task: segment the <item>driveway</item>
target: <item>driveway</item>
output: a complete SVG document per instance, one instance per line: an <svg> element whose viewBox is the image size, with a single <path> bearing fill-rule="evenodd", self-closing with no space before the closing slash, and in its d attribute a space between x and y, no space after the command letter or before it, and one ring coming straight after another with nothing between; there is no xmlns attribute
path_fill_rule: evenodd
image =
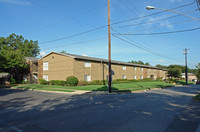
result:
<svg viewBox="0 0 200 132"><path fill-rule="evenodd" d="M199 124L200 122L200 102L192 100L192 97L198 93L200 89L200 85L192 85L184 87L175 87L166 89L154 90L145 92L129 94L106 94L90 93L79 95L57 94L34 91L28 91L8 89L6 88L0 89L0 131L8 132L12 131L21 132L23 131L28 132L98 132L195 132L200 130Z"/></svg>

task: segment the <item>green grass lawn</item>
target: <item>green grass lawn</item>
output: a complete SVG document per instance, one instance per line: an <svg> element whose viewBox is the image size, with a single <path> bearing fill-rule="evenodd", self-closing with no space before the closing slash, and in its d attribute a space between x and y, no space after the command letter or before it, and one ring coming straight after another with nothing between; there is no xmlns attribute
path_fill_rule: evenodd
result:
<svg viewBox="0 0 200 132"><path fill-rule="evenodd" d="M15 88L32 89L44 90L53 91L71 92L74 92L74 90L78 90L93 91L106 91L108 90L107 86L103 85L91 85L83 86L67 87L61 86L39 85L33 85L27 84L29 85L21 85L15 86ZM128 83L116 84L112 84L112 90L121 91L133 91L149 89L154 88L162 88L172 86L176 86L174 85L169 83L157 81L154 81L150 82L138 82Z"/></svg>

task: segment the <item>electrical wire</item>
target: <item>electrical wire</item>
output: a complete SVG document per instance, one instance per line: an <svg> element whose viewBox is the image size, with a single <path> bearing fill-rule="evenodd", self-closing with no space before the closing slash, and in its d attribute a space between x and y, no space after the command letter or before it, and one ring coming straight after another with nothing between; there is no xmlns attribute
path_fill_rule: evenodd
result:
<svg viewBox="0 0 200 132"><path fill-rule="evenodd" d="M107 27L107 25L106 25L93 29L79 33L68 36L56 39L42 42L41 41L40 45L43 44L49 43L61 40L74 37L78 36L91 32L101 29Z"/></svg>
<svg viewBox="0 0 200 132"><path fill-rule="evenodd" d="M177 33L186 32L198 30L200 29L200 27L198 27L196 28L191 29L181 30L176 31L166 32L152 33L136 34L125 34L127 33L121 34L114 34L117 35L155 35L168 34Z"/></svg>
<svg viewBox="0 0 200 132"><path fill-rule="evenodd" d="M108 37L101 37L99 38L98 38L90 40L84 41L76 42L69 44L61 45L53 47L41 49L44 50L53 49L67 46L73 45L82 44L95 41L101 40L106 38Z"/></svg>
<svg viewBox="0 0 200 132"><path fill-rule="evenodd" d="M133 42L133 43L119 37L113 34L113 36L131 45L136 46L136 47L145 51L153 54L161 57L176 61L179 61L177 60L176 59L161 55L159 53L155 53L155 52L146 48L140 44L138 43ZM119 33L119 32L112 28L112 30L118 33ZM128 39L130 38L124 37L127 39L131 41L133 40Z"/></svg>
<svg viewBox="0 0 200 132"><path fill-rule="evenodd" d="M178 15L174 15L169 17L164 18L155 20L152 21L139 23L127 25L115 27L116 28L122 28L126 27L135 26L147 24L156 22L165 20L173 18L180 16L183 16L179 14ZM183 14L188 14L198 10L199 9L195 9L195 10L188 12L187 12Z"/></svg>
<svg viewBox="0 0 200 132"><path fill-rule="evenodd" d="M110 24L113 25L119 24L123 23L135 20L147 17L159 14L166 12L167 11L160 11L152 14L146 15L139 17L134 18L125 20L123 21L112 23ZM177 7L171 9L169 10L173 10L181 8L192 5L196 2L192 2L192 3L187 4Z"/></svg>
<svg viewBox="0 0 200 132"><path fill-rule="evenodd" d="M102 26L89 30L83 32L68 36L52 40L41 42L40 45L43 44L49 43L65 39L74 37L85 34L90 32L95 31L108 26L109 25L105 25L103 26ZM134 20L143 18L151 16L165 12L166 11L162 11L160 12L159 12L143 16L127 20L118 22L111 24L112 25L118 24ZM193 3L195 2L184 5L174 8L172 9L176 9L192 5L193 4L195 4ZM39 4L41 6L48 9L49 10L55 11L55 12L60 13L58 12L45 6L43 6Z"/></svg>

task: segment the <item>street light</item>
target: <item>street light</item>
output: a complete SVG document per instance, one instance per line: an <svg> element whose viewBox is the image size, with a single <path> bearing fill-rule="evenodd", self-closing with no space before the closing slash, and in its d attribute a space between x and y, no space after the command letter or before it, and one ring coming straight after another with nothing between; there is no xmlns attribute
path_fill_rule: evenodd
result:
<svg viewBox="0 0 200 132"><path fill-rule="evenodd" d="M172 10L159 8L152 6L146 6L146 9L149 10L157 9L160 10L172 12L178 14L188 17L199 22L200 22L200 20L198 19L185 14Z"/></svg>

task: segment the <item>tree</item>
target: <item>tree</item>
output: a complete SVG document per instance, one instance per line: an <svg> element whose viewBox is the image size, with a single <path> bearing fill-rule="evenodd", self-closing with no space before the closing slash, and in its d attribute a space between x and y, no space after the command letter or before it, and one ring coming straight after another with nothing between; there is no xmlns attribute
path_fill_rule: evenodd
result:
<svg viewBox="0 0 200 132"><path fill-rule="evenodd" d="M147 65L149 66L151 65L147 62L145 63L142 61L141 60L137 61L131 60L133 61L129 61L129 63L139 64L143 65Z"/></svg>
<svg viewBox="0 0 200 132"><path fill-rule="evenodd" d="M2 37L0 37L0 66L1 72L9 72L17 82L21 82L23 79L24 74L28 71L28 65L26 62L25 57L37 57L35 56L39 55L39 50L38 41L36 41L24 39L22 35L17 35L13 33L6 38Z"/></svg>
<svg viewBox="0 0 200 132"><path fill-rule="evenodd" d="M185 73L185 66L179 65L170 65L169 64L168 69L174 68L178 68L182 70L180 71L183 73ZM187 67L188 68L188 72L191 70Z"/></svg>
<svg viewBox="0 0 200 132"><path fill-rule="evenodd" d="M176 78L180 78L181 76L181 69L177 68L172 68L168 69L168 71L167 76L171 78L174 78L172 77Z"/></svg>
<svg viewBox="0 0 200 132"><path fill-rule="evenodd" d="M169 67L167 66L162 65L158 64L157 64L156 67L164 69L167 69Z"/></svg>
<svg viewBox="0 0 200 132"><path fill-rule="evenodd" d="M64 50L63 50L59 53L66 53L64 54L68 53Z"/></svg>
<svg viewBox="0 0 200 132"><path fill-rule="evenodd" d="M196 76L199 82L200 78L200 63L198 63L198 66L197 64L196 69L194 73Z"/></svg>

